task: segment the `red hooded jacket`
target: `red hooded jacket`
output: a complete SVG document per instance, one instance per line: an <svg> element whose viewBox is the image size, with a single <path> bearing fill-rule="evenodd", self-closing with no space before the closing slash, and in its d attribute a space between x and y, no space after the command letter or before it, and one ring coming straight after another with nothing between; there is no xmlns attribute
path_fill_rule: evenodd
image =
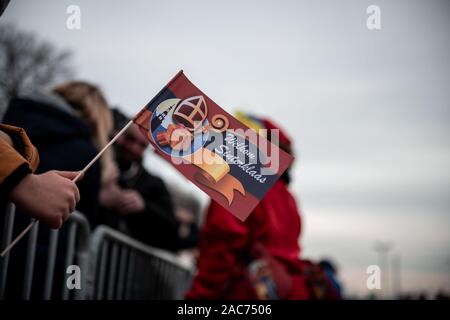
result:
<svg viewBox="0 0 450 320"><path fill-rule="evenodd" d="M257 297L246 275L246 263L252 250L252 246L257 243L261 244L272 257L281 264L290 276L291 284L286 299L309 299L309 294L306 283L306 279L302 272L304 264L299 258L300 253L299 238L301 230L301 222L299 212L295 201L284 182L280 179L273 186L244 223L240 221L217 203L211 202L201 233L199 246L200 252L197 273L194 278L191 289L186 295L186 299L256 299Z"/></svg>

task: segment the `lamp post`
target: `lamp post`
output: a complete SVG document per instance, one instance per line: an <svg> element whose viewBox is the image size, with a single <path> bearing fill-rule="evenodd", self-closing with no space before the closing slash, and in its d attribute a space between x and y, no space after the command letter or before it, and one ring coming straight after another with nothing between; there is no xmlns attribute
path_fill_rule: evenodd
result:
<svg viewBox="0 0 450 320"><path fill-rule="evenodd" d="M387 299L391 297L390 292L390 272L389 253L392 248L392 243L385 241L377 241L375 244L374 249L378 256L378 264L381 270L381 290L383 299Z"/></svg>

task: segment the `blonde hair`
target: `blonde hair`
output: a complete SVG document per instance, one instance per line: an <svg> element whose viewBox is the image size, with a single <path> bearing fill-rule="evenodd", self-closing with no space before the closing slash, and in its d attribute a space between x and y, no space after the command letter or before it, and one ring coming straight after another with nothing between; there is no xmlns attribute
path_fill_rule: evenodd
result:
<svg viewBox="0 0 450 320"><path fill-rule="evenodd" d="M76 81L72 81L53 88L53 92L62 97L80 116L87 124L91 132L92 137L95 144L100 151L108 142L113 129L113 121L112 114L108 106L107 102L100 89L94 85L86 82ZM103 155L101 159L102 169L102 183L105 183L111 179L116 179L118 171L113 158L112 148L108 148Z"/></svg>

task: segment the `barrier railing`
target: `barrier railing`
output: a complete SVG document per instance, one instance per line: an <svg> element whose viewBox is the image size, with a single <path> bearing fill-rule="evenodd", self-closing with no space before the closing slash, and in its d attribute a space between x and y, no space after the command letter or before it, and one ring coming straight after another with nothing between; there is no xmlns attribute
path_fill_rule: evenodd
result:
<svg viewBox="0 0 450 320"><path fill-rule="evenodd" d="M177 257L172 254L162 250L148 246L126 235L106 226L100 226L95 229L90 239L90 273L92 277L88 279L91 295L89 299L181 299L190 284L193 271L182 266Z"/></svg>
<svg viewBox="0 0 450 320"><path fill-rule="evenodd" d="M66 223L64 233L64 240L60 242L61 230L50 230L46 255L45 268L35 269L36 250L39 228L39 223L35 224L28 236L26 248L22 254L24 259L23 287L21 293L21 298L27 300L31 298L50 299L136 299L182 299L185 291L188 289L193 272L181 264L176 256L166 251L148 246L128 236L106 226L99 226L92 233L88 221L82 214L74 212ZM80 272L81 289L70 290L66 282L68 275L64 272L57 275L64 278L55 280L55 262L64 259L63 266L65 271L69 265L78 265ZM15 216L15 205L9 204L5 213L0 248L4 248L11 240L13 235ZM4 258L0 258L0 301L7 296L8 269L11 258L9 252ZM35 279L44 278L39 297L32 293L33 286ZM14 282L15 286L21 285Z"/></svg>
<svg viewBox="0 0 450 320"><path fill-rule="evenodd" d="M21 253L24 257L24 271L22 293L21 298L25 300L30 300L34 280L38 277L44 277L44 281L42 293L39 298L47 300L51 299L53 295L53 285L55 278L55 264L58 252L58 246L60 230L50 230L45 268L44 274L39 274L35 269L36 248L37 244L39 228L39 223L36 223L30 232L27 239L26 251ZM65 227L68 231L67 240L62 244L64 249L62 251L65 256L64 270L76 261L78 265L83 266L87 264L88 241L90 233L90 227L86 218L81 214L77 212L73 212L66 223ZM11 240L14 227L15 215L15 206L8 203L4 218L2 234L1 248L6 247ZM8 276L8 270L10 262L10 252L0 259L0 300L5 298ZM61 281L64 285L61 291L61 299L69 299L69 294L65 281L66 274L63 273ZM74 292L73 299L83 299L86 294L86 290L81 289ZM16 286L21 285L17 282Z"/></svg>
<svg viewBox="0 0 450 320"><path fill-rule="evenodd" d="M13 203L8 203L5 212L3 225L4 225L2 232L2 238L0 244L2 249L11 242L14 223L15 211L15 207ZM0 259L0 300L3 300L5 295L7 275L9 262L9 253L2 259Z"/></svg>

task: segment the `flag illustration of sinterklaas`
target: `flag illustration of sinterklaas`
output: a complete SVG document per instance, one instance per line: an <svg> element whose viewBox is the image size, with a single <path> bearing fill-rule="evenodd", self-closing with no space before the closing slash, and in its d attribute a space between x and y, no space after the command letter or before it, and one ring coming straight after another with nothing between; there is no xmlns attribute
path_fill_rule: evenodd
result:
<svg viewBox="0 0 450 320"><path fill-rule="evenodd" d="M294 158L270 142L262 135L256 133L224 110L199 89L180 71L138 114L133 120L147 137L159 155L171 164L188 179L240 220L244 221L276 181L289 166Z"/></svg>

